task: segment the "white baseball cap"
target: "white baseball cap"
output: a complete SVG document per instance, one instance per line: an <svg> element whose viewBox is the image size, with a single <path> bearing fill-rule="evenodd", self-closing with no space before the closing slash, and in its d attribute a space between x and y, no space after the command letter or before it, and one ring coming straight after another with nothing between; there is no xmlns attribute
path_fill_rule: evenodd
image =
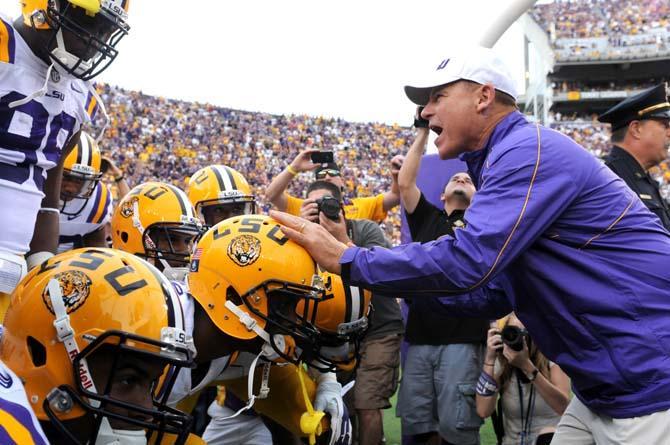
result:
<svg viewBox="0 0 670 445"><path fill-rule="evenodd" d="M481 47L473 47L458 55L442 59L423 79L404 87L405 92L409 99L416 104L422 106L428 103L431 90L436 87L441 86L460 80L467 80L482 84L490 83L498 90L509 95L516 100L518 95L517 89L509 69L499 56L492 49Z"/></svg>

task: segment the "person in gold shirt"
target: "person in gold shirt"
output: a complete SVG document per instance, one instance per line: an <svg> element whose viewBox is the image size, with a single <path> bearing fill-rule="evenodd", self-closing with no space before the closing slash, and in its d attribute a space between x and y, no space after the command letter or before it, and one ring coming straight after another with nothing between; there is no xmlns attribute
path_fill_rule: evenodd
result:
<svg viewBox="0 0 670 445"><path fill-rule="evenodd" d="M333 183L344 193L345 189L345 182L340 169L336 163L320 164L313 164L310 155L320 150L308 149L299 153L294 159L271 183L266 190L266 199L270 202L279 210L311 220L318 215L318 205L313 200L303 199L290 195L286 190L292 179L301 172L314 171L316 180L321 180ZM391 171L392 181L391 190L374 196L366 197L356 197L345 201L344 210L346 219L369 219L379 223L385 219L388 211L399 204L400 199L397 178L403 159L399 154L391 160Z"/></svg>

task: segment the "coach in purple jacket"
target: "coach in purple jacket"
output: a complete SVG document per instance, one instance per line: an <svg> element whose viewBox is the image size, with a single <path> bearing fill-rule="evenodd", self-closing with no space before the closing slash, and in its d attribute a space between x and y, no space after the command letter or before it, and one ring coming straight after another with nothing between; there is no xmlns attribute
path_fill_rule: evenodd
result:
<svg viewBox="0 0 670 445"><path fill-rule="evenodd" d="M442 158L459 156L467 163L478 190L465 216L468 226L429 244L412 243L392 249L348 247L334 240L318 225L274 212L286 235L305 246L322 267L342 275L348 282L391 294L461 294L483 287L481 292L453 298L452 306L465 310L475 308L483 313L495 303L504 308L506 298L544 354L570 375L575 395L562 420L553 443L667 443L670 432L670 235L625 183L581 146L562 134L527 121L514 104L516 93L508 70L492 51L480 48L469 51L466 55L443 60L427 80L417 87L405 87L409 99L425 108L422 115L438 135L435 143ZM504 294L487 292L487 283L493 278L504 287Z"/></svg>

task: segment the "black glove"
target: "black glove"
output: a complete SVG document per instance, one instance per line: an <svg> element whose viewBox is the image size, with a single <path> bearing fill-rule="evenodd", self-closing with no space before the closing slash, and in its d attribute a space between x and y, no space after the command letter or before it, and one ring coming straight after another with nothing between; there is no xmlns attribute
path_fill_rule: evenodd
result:
<svg viewBox="0 0 670 445"><path fill-rule="evenodd" d="M417 128L428 128L429 126L429 121L421 117L421 112L423 111L424 107L422 106L418 106L414 118L414 127Z"/></svg>

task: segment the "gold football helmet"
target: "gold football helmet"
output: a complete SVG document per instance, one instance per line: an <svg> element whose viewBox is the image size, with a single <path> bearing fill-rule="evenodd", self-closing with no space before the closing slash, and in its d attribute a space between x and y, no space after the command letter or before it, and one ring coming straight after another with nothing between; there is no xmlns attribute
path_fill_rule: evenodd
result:
<svg viewBox="0 0 670 445"><path fill-rule="evenodd" d="M232 168L221 165L212 165L198 170L191 178L189 182L188 195L198 215L203 222L210 227L223 220L235 216L256 213L256 207L255 198L248 183L242 174Z"/></svg>
<svg viewBox="0 0 670 445"><path fill-rule="evenodd" d="M326 272L321 272L320 274L326 294L324 300L318 303L318 312L313 313L314 306L305 309L304 301L299 301L296 307L296 312L314 324L320 331L320 346L318 359L326 359L324 364L334 363L339 369L348 368L354 364L358 354L360 343L368 328L371 297L371 292L358 286L345 286L340 276Z"/></svg>
<svg viewBox="0 0 670 445"><path fill-rule="evenodd" d="M84 200L81 209L86 205L87 201L91 196L102 177L101 167L102 157L100 149L96 141L88 133L82 132L76 145L70 152L64 161L62 182L61 187L61 200L63 203L61 213L68 214L64 212L66 202L75 199L80 199Z"/></svg>
<svg viewBox="0 0 670 445"><path fill-rule="evenodd" d="M106 69L118 55L117 44L128 32L130 28L127 23L129 0L20 0L24 24L29 28L54 31L44 39L45 49L52 61L71 74L84 80L90 80ZM76 39L76 45L68 39ZM67 33L67 38L64 38L63 30Z"/></svg>
<svg viewBox="0 0 670 445"><path fill-rule="evenodd" d="M130 254L110 249L86 248L67 252L53 257L31 271L20 283L14 292L5 318L0 357L22 380L34 412L41 421L50 422L61 437L51 443L96 443L96 437L113 438L117 431L131 424L135 429L174 434L185 440L190 424L189 416L166 406L167 398L180 367L191 367L194 351L185 334L180 304L169 282L152 266L145 261ZM95 426L85 440L70 428L75 419ZM127 383L135 375L127 369L134 367L147 372L144 383Z"/></svg>
<svg viewBox="0 0 670 445"><path fill-rule="evenodd" d="M237 339L250 340L259 336L269 344L282 359L293 361L311 361L311 355L317 348L319 332L317 327L301 314L296 313L296 304L302 301L302 306L312 317L318 314L318 306L325 296L315 263L306 250L283 235L277 222L265 215L255 215L230 218L209 229L198 242L192 259L188 281L191 293L208 315L214 324L224 333ZM289 345L294 342L298 350L297 357Z"/></svg>
<svg viewBox="0 0 670 445"><path fill-rule="evenodd" d="M202 227L185 193L176 187L169 184L157 182L148 182L135 187L121 201L114 211L111 222L113 247L154 261L155 265L172 279L182 279L188 267L193 244L202 231Z"/></svg>

